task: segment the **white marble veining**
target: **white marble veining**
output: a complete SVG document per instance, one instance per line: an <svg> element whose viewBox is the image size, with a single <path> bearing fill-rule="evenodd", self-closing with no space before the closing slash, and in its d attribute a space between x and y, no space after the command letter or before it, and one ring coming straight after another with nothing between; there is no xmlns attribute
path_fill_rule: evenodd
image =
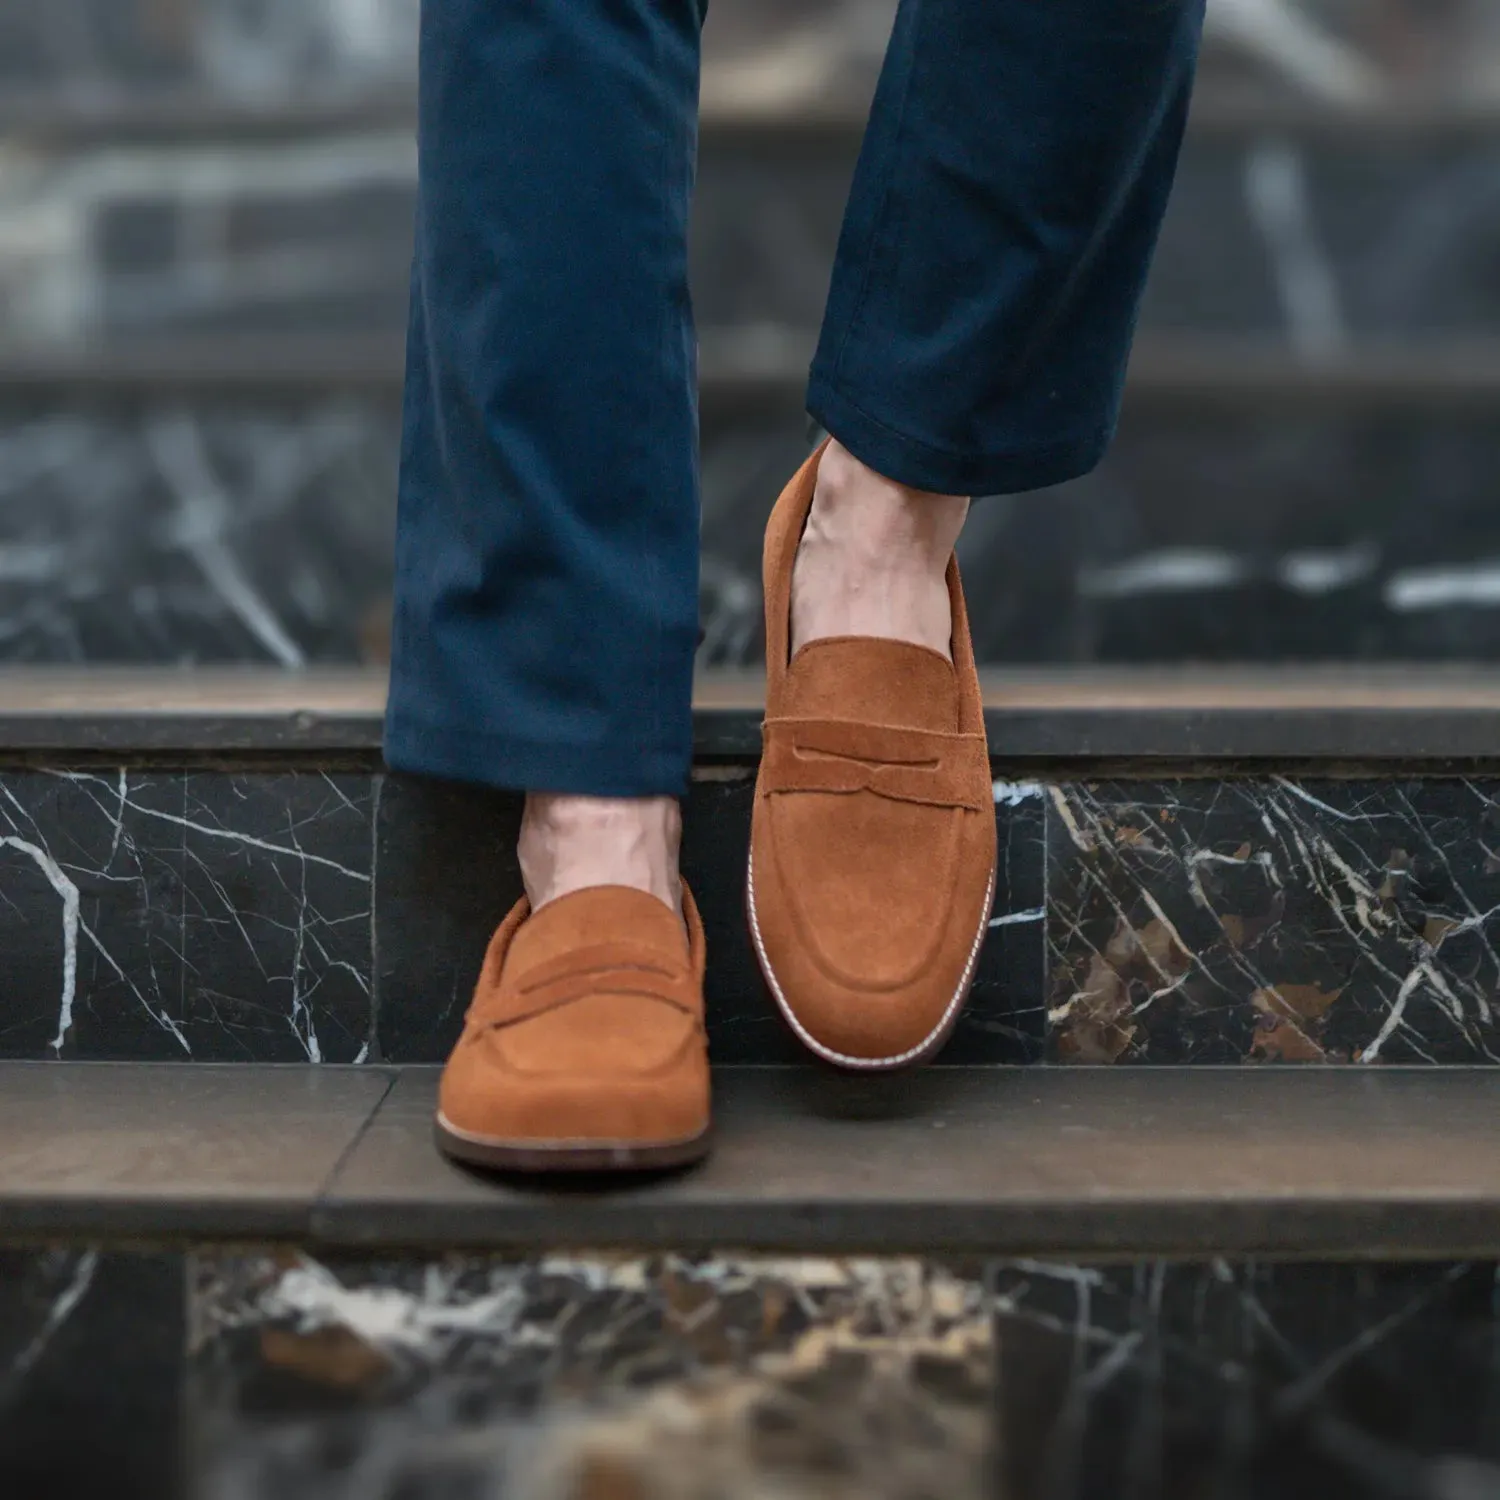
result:
<svg viewBox="0 0 1500 1500"><path fill-rule="evenodd" d="M1497 814L1496 788L1474 779L1308 780L1286 774L1244 779L1053 786L1047 923L1055 984L1049 1012L1064 1055L1097 1062L1148 1056L1153 1060L1440 1061L1500 1062L1495 999L1500 980L1500 863L1490 851Z"/></svg>
<svg viewBox="0 0 1500 1500"><path fill-rule="evenodd" d="M368 1056L373 1022L372 781L314 773L259 777L115 768L100 772L55 768L0 776L0 927L9 955L10 993L0 1001L14 1037L50 987L53 1007L46 1047L50 1055L248 1056L347 1061ZM165 1039L155 1044L140 1032L143 1021Z"/></svg>

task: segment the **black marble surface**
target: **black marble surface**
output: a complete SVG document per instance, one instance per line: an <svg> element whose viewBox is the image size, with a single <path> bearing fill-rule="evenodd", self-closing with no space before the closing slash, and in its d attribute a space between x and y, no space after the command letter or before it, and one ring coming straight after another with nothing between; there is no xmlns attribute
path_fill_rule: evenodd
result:
<svg viewBox="0 0 1500 1500"><path fill-rule="evenodd" d="M111 769L6 773L0 780L0 929L7 958L0 1009L0 1052L5 1056L176 1060L357 1061L369 1056L373 1025L370 977L374 792L369 775Z"/></svg>
<svg viewBox="0 0 1500 1500"><path fill-rule="evenodd" d="M1494 1004L1500 977L1495 950L1500 861L1493 852L1500 815L1493 781L1458 780L1273 779L1067 784L1050 788L1048 895L1052 1055L1061 1062L1321 1062L1494 1063L1500 1056Z"/></svg>
<svg viewBox="0 0 1500 1500"><path fill-rule="evenodd" d="M960 543L979 658L996 663L1280 662L1493 659L1500 651L1500 511L1492 501L1500 441L1483 407L1369 412L1165 407L1158 401L1128 410L1115 448L1098 474L1052 493L988 499L976 506ZM308 407L261 401L0 411L0 662L251 662L283 666L379 659L387 652L397 421L391 402L352 395ZM759 551L765 514L808 444L794 401L782 412L711 415L704 425L703 664L754 663L761 653Z"/></svg>
<svg viewBox="0 0 1500 1500"><path fill-rule="evenodd" d="M478 1258L421 1264L202 1254L190 1280L194 1337L189 1383L194 1429L190 1473L203 1494L224 1500L391 1499L502 1494L515 1500L756 1500L771 1493L789 1500L977 1500L987 1493L991 1407L991 1327L981 1274L910 1260L556 1257L524 1263Z"/></svg>
<svg viewBox="0 0 1500 1500"><path fill-rule="evenodd" d="M970 1004L942 1063L1322 1063L1490 1064L1498 1061L1500 786L1490 777L1392 767L1381 772L1234 771L1215 777L996 782L1001 891ZM351 768L337 771L100 766L0 771L0 931L9 963L0 994L0 1055L18 1058L439 1062L457 1035L488 938L521 889L513 852L520 807L512 797ZM703 909L711 950L708 995L712 1055L722 1064L797 1061L799 1055L762 987L744 929L742 880L753 784L745 765L703 766L688 798L683 867Z"/></svg>
<svg viewBox="0 0 1500 1500"><path fill-rule="evenodd" d="M1496 1267L1491 1263L1423 1266L1327 1265L1277 1266L1218 1262L1206 1265L1138 1264L1130 1266L1004 1265L995 1271L1002 1492L1016 1500L1074 1500L1105 1495L1128 1500L1477 1500L1500 1493L1500 1387L1497 1383Z"/></svg>
<svg viewBox="0 0 1500 1500"><path fill-rule="evenodd" d="M1384 403L1366 410L1313 401L1264 404L1139 402L1128 407L1112 452L1097 474L1058 490L1030 496L988 499L974 509L958 549L967 577L977 649L993 662L1265 662L1493 660L1500 651L1499 548L1493 478L1499 454L1495 425L1483 407L1454 402Z"/></svg>
<svg viewBox="0 0 1500 1500"><path fill-rule="evenodd" d="M185 1338L183 1257L176 1255L76 1249L0 1249L0 1484L9 1500L72 1500L105 1494L123 1500L173 1500L178 1482L179 1399Z"/></svg>
<svg viewBox="0 0 1500 1500"><path fill-rule="evenodd" d="M1487 660L1500 655L1500 517L1492 492L1500 441L1484 406L1301 409L1147 402L1128 409L1115 448L1097 475L1055 491L976 504L960 544L978 656L991 663L1077 663ZM367 395L311 404L244 398L163 409L147 403L0 410L0 663L306 663L380 660L387 651L397 429L393 404ZM753 664L761 655L759 553L764 520L781 485L807 450L807 428L793 401L777 411L720 411L704 418L703 665Z"/></svg>
<svg viewBox="0 0 1500 1500"><path fill-rule="evenodd" d="M394 532L397 426L395 401L333 395L305 402L246 399L231 403L167 398L122 403L22 401L0 412L0 658L8 662L258 662L290 668L321 660L356 661L384 636Z"/></svg>
<svg viewBox="0 0 1500 1500"><path fill-rule="evenodd" d="M1142 334L1268 340L1315 360L1344 353L1364 339L1384 344L1456 337L1467 342L1500 330L1500 286L1493 269L1500 239L1500 144L1493 129L1460 133L1256 128L1235 129L1197 127L1188 136L1141 314ZM708 128L703 136L692 261L695 301L704 330L765 327L812 331L818 326L858 141L857 133L783 137Z"/></svg>
<svg viewBox="0 0 1500 1500"><path fill-rule="evenodd" d="M520 828L521 798L417 778L383 776L376 801L375 975L380 1058L390 1061L443 1061L459 1033L490 937L523 890L514 846Z"/></svg>
<svg viewBox="0 0 1500 1500"><path fill-rule="evenodd" d="M1046 790L1038 781L996 781L995 795L999 833L997 896L989 934L982 949L970 998L949 1047L952 1061L1011 1064L1042 1061L1046 1029L1045 1003L1035 1002L1046 990Z"/></svg>

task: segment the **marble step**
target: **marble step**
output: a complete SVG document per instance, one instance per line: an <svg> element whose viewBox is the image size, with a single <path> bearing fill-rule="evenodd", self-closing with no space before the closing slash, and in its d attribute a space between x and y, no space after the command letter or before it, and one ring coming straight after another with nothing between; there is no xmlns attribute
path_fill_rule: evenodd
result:
<svg viewBox="0 0 1500 1500"><path fill-rule="evenodd" d="M941 1064L1238 1064L1246 1062L1487 1065L1500 1061L1500 675L1483 669L985 673L1001 857L996 905L971 1000ZM376 673L11 673L0 675L0 1058L92 1061L440 1063L455 1039L488 936L521 889L513 851L521 805L515 796L387 774L378 756L382 681ZM709 1023L715 1058L725 1065L784 1065L801 1057L764 991L743 924L743 871L758 745L759 685L755 676L705 674L696 697L697 764L687 801L684 866L704 912L710 942Z"/></svg>
<svg viewBox="0 0 1500 1500"><path fill-rule="evenodd" d="M438 1068L0 1063L0 1239L98 1244L278 1241L369 1253L392 1247L544 1254L560 1247L706 1254L728 1246L765 1253L1080 1257L1354 1257L1391 1260L1500 1256L1500 1156L1491 1148L1500 1074L1486 1069L1293 1070L1180 1068L1160 1070L934 1069L886 1078L849 1078L809 1067L718 1069L715 1150L705 1167L620 1188L618 1181L501 1182L446 1164L431 1143Z"/></svg>

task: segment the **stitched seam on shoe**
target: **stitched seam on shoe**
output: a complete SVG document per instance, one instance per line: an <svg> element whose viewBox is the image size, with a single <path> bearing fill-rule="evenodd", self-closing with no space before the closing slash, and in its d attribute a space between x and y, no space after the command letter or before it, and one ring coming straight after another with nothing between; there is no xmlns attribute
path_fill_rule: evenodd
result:
<svg viewBox="0 0 1500 1500"><path fill-rule="evenodd" d="M762 971L783 1014L800 1040L816 1055L843 1067L862 1070L876 1070L898 1067L921 1058L936 1042L953 1020L969 991L973 973L988 927L997 878L997 869L992 869L979 927L958 986L938 1023L922 1042L898 1055L877 1059L859 1058L839 1053L818 1042L803 1026L786 999L766 953L759 926L754 894L752 853L747 863L747 905L752 937Z"/></svg>
<svg viewBox="0 0 1500 1500"><path fill-rule="evenodd" d="M813 793L845 795L867 792L890 801L933 808L962 808L981 813L991 812L989 757L983 733L948 732L850 720L795 715L768 717L764 722L760 785L767 796Z"/></svg>
<svg viewBox="0 0 1500 1500"><path fill-rule="evenodd" d="M571 955L564 955L563 960L551 965L536 966L516 982L515 988L519 994L529 994L558 985L607 974L654 975L671 982L680 978L678 971L665 965L635 961L591 960L574 965ZM531 977L540 973L540 977Z"/></svg>
<svg viewBox="0 0 1500 1500"><path fill-rule="evenodd" d="M696 1021L700 1019L696 1009L679 1001L652 991L611 987L606 990L588 992L550 1001L530 1011L518 1015L476 1022L476 1029L491 1032L506 1030L600 996L623 996L654 1001Z"/></svg>

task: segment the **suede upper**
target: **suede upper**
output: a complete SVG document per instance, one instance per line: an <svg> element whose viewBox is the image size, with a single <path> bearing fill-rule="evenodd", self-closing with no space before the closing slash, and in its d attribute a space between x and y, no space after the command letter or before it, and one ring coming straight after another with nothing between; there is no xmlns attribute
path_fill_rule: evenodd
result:
<svg viewBox="0 0 1500 1500"><path fill-rule="evenodd" d="M578 1144L649 1146L691 1140L709 1126L709 1081L703 1011L704 936L698 913L688 890L682 892L686 929L659 899L632 888L608 886L582 890L549 903L533 915L524 899L509 915L490 944L462 1036L443 1075L439 1102L442 1124L461 1135L517 1145Z"/></svg>
<svg viewBox="0 0 1500 1500"><path fill-rule="evenodd" d="M777 1001L803 1041L821 1057L851 1067L882 1067L920 1060L941 1045L967 992L993 900L996 824L981 701L956 563L947 570L953 617L953 661L919 645L862 636L813 640L788 659L791 568L812 499L820 450L794 479L772 513L765 552L768 676L764 747L753 816L748 906L757 953Z"/></svg>

